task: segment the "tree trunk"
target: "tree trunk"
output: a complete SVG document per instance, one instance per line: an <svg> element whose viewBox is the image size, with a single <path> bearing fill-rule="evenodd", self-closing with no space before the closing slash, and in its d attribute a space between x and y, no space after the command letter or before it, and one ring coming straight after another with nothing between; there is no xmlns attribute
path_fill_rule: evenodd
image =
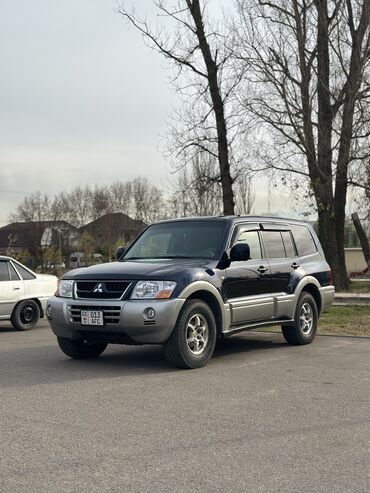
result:
<svg viewBox="0 0 370 493"><path fill-rule="evenodd" d="M196 33L206 68L210 94L212 100L213 110L215 117L218 141L218 158L220 170L220 175L223 194L223 211L225 215L233 215L235 212L234 196L232 186L233 182L230 171L229 154L226 122L223 102L218 77L218 69L217 64L212 55L208 41L205 32L199 0L187 0L187 4L193 18L196 28Z"/></svg>
<svg viewBox="0 0 370 493"><path fill-rule="evenodd" d="M337 285L338 252L336 242L336 234L333 209L332 204L324 199L318 204L318 234L326 259L330 266L332 272L334 284Z"/></svg>

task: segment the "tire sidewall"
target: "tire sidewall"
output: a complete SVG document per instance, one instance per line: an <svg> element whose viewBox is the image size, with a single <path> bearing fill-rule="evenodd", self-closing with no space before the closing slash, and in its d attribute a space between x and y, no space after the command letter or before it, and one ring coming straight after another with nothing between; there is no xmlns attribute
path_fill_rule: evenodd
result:
<svg viewBox="0 0 370 493"><path fill-rule="evenodd" d="M202 301L195 301L184 307L184 311L180 315L178 322L178 325L179 337L184 358L190 363L192 367L201 367L212 357L215 347L217 336L216 325L214 316L208 305ZM196 313L203 315L207 322L209 334L208 337L208 341L204 351L198 355L192 353L188 346L186 336L186 331L188 322Z"/></svg>
<svg viewBox="0 0 370 493"><path fill-rule="evenodd" d="M24 300L17 304L13 312L11 319L12 325L18 330L26 331L30 330L36 326L39 320L40 316L40 309L37 303L33 300ZM33 320L29 323L24 323L21 319L21 313L23 309L28 306L32 307L34 314Z"/></svg>
<svg viewBox="0 0 370 493"><path fill-rule="evenodd" d="M316 303L314 299L311 294L305 292L300 295L297 305L296 310L295 319L297 335L302 342L307 343L311 342L314 338L316 333L318 321L318 311ZM313 316L313 326L311 331L308 335L304 333L301 327L300 320L300 316L301 308L304 303L308 303L311 307Z"/></svg>

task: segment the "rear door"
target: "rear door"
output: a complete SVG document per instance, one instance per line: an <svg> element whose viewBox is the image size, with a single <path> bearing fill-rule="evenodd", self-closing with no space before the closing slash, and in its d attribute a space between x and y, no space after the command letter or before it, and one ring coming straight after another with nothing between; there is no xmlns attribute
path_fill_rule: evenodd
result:
<svg viewBox="0 0 370 493"><path fill-rule="evenodd" d="M6 260L0 260L0 319L9 319L15 305L23 295L23 282L18 275L10 261Z"/></svg>
<svg viewBox="0 0 370 493"><path fill-rule="evenodd" d="M270 267L270 272L268 275L270 283L270 289L272 296L276 299L275 317L280 318L291 318L294 297L293 295L295 283L295 279L298 275L300 265L300 261L296 251L289 225L263 223L263 230L261 233L266 256Z"/></svg>

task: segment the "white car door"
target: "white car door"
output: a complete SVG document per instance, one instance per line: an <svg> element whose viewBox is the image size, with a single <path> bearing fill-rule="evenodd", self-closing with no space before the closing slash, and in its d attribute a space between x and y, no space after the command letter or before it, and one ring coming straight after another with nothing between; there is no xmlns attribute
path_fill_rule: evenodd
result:
<svg viewBox="0 0 370 493"><path fill-rule="evenodd" d="M20 279L14 268L8 260L0 260L0 319L9 319L16 303L23 297L24 289L23 280Z"/></svg>

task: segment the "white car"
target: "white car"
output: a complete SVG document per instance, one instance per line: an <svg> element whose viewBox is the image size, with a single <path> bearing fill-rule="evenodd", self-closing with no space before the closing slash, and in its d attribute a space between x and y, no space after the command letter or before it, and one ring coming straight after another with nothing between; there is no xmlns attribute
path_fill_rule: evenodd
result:
<svg viewBox="0 0 370 493"><path fill-rule="evenodd" d="M48 298L54 294L57 288L58 279L54 275L36 274L26 267L17 261L9 257L4 256L0 256L0 320L10 320L14 328L21 330L28 330L35 326L38 322L40 317L44 317Z"/></svg>

